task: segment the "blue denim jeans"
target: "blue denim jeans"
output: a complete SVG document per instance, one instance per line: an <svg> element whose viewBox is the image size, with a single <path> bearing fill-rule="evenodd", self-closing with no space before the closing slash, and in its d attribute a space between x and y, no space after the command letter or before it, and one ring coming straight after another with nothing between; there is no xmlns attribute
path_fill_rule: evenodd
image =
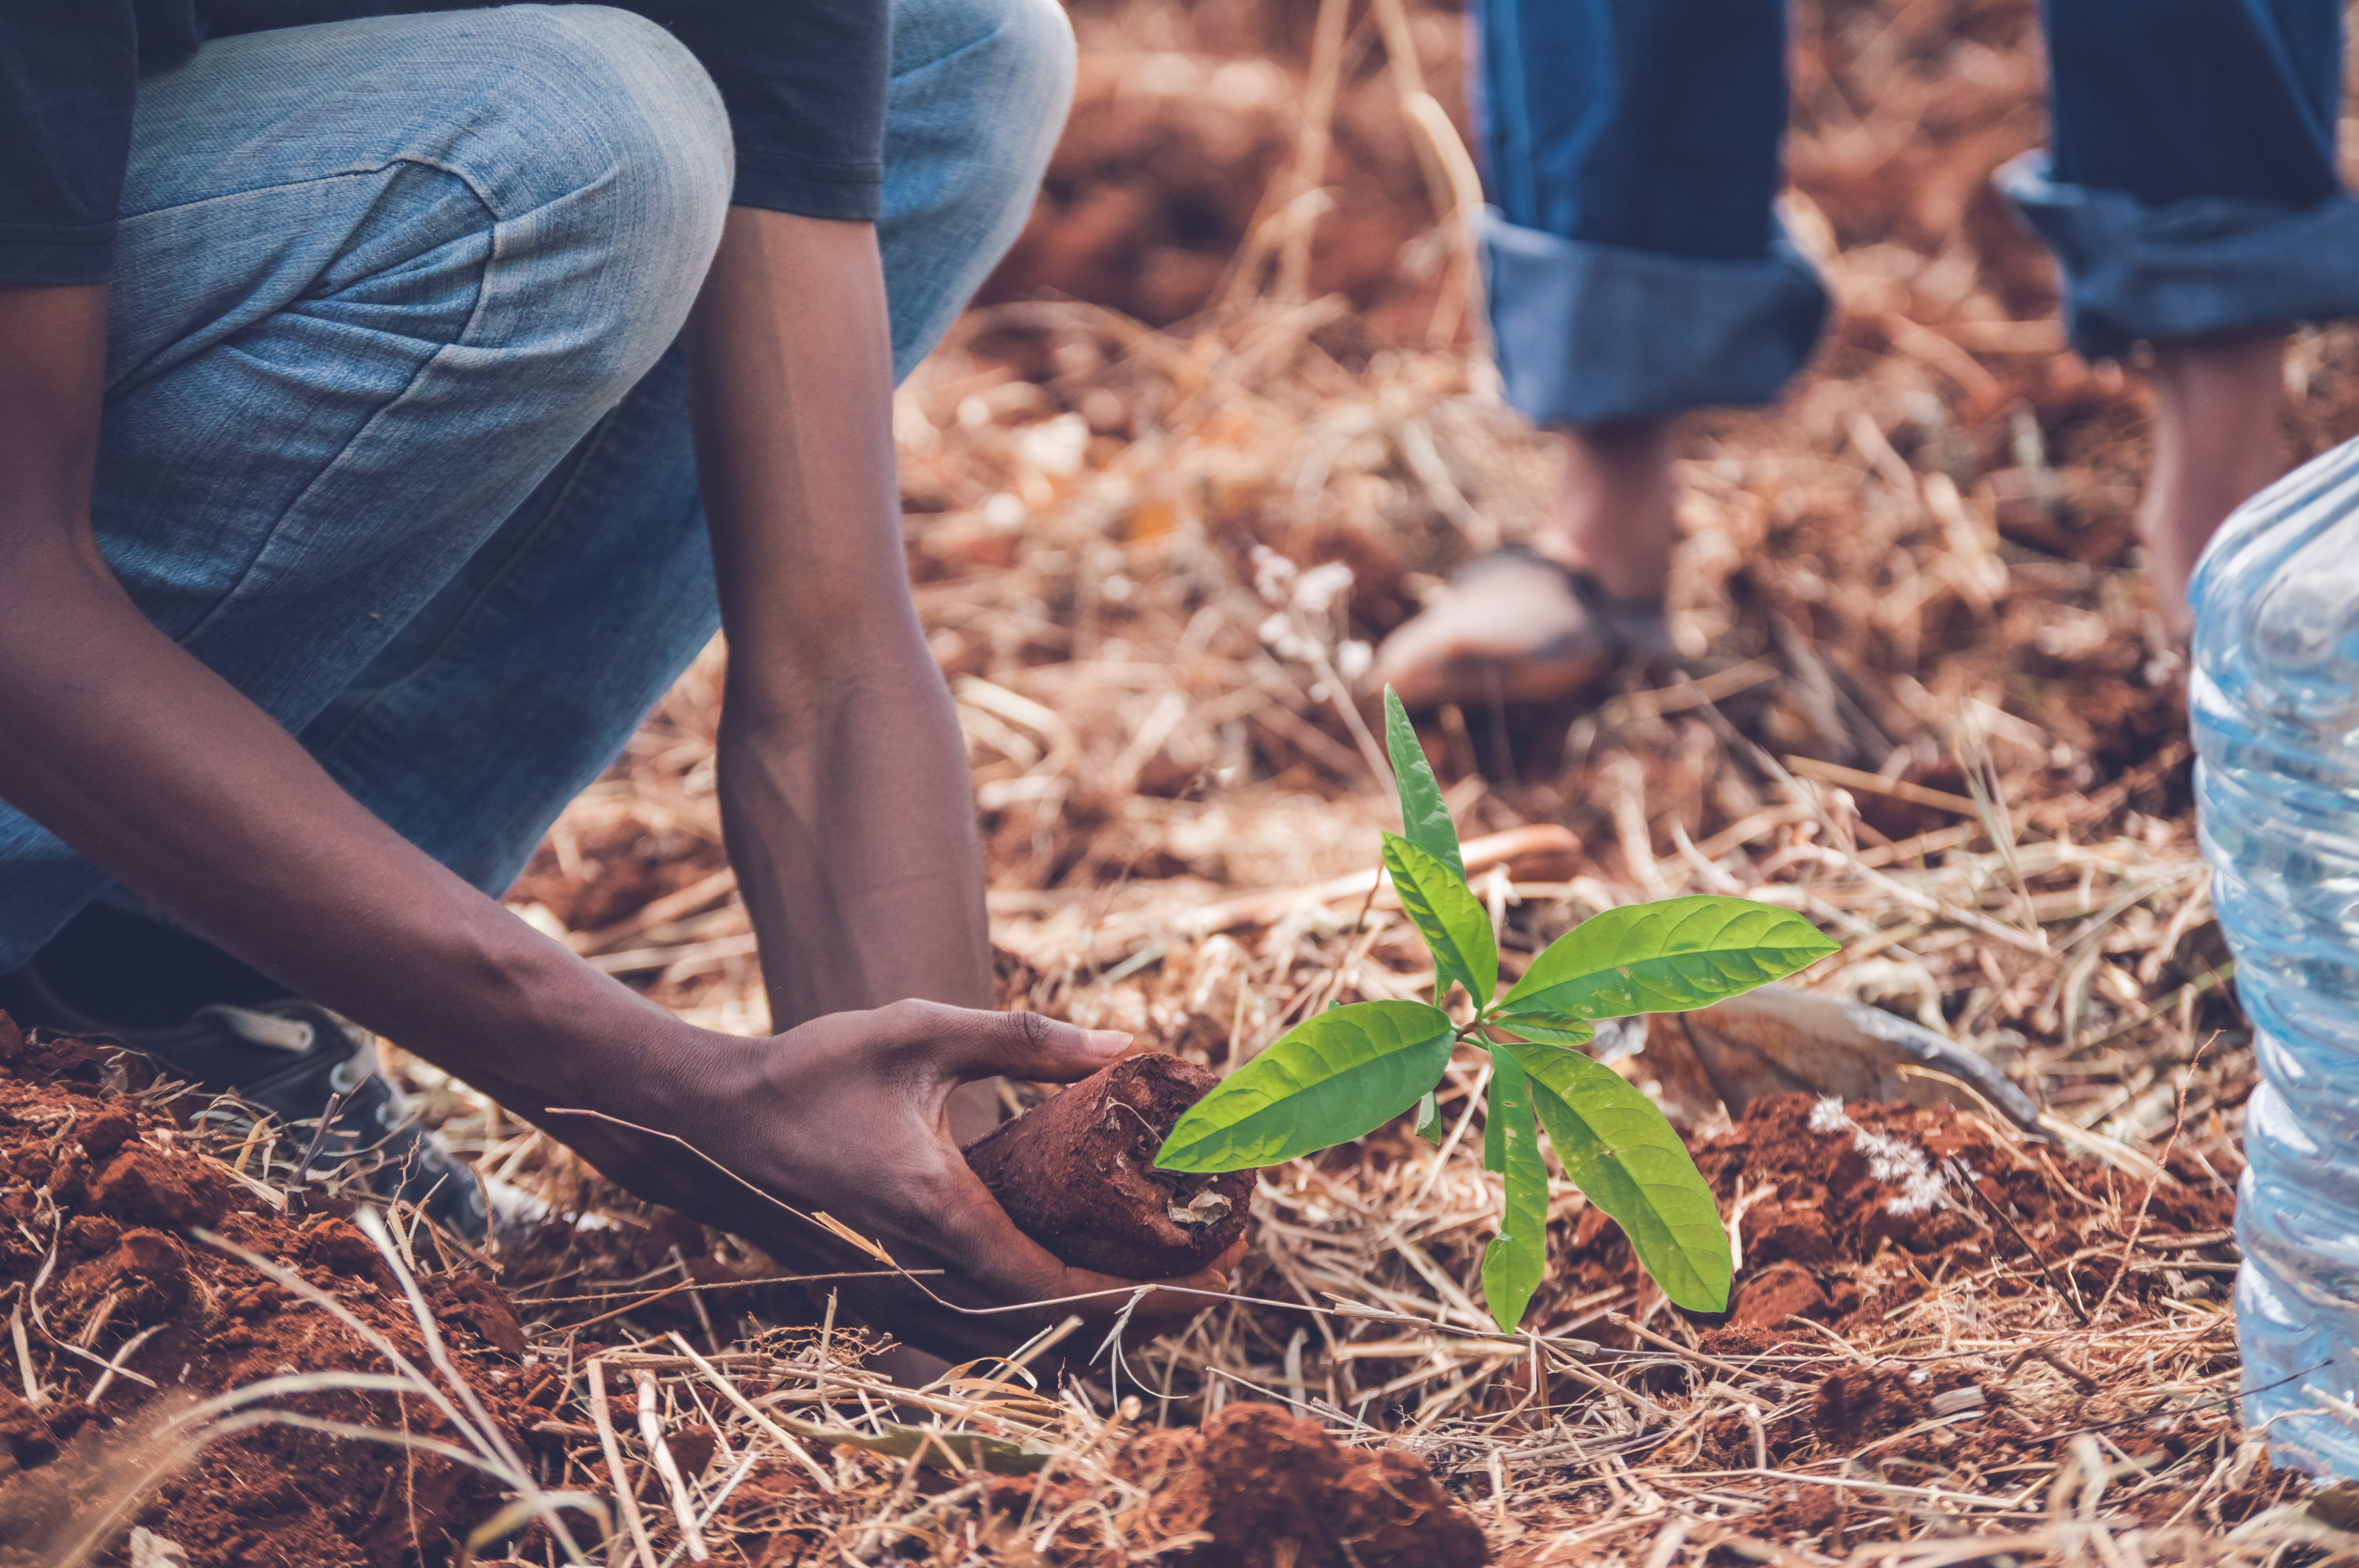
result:
<svg viewBox="0 0 2359 1568"><path fill-rule="evenodd" d="M1827 315L1828 297L1815 272L1784 239L1772 212L1787 111L1785 0L1474 0L1477 142L1491 204L1483 232L1495 343L1508 400L1537 422L1583 425L1712 405L1767 403L1810 354Z"/></svg>
<svg viewBox="0 0 2359 1568"><path fill-rule="evenodd" d="M518 6L328 24L216 39L183 66L143 80L123 209L94 514L101 547L148 618L287 726L351 794L407 837L487 892L505 889L564 804L600 772L720 622L674 341L716 243L731 186L731 140L716 92L690 54L653 23L603 6ZM921 359L1019 230L1070 100L1073 43L1055 0L895 0L882 244L897 376ZM18 964L90 899L127 896L43 828L0 805L0 970Z"/></svg>
<svg viewBox="0 0 2359 1568"><path fill-rule="evenodd" d="M2359 202L2340 187L2334 157L2343 75L2342 7L2333 0L2049 0L2046 12L2051 62L2051 148L2020 157L1998 172L1998 186L2056 253L2064 275L2066 322L2073 347L2091 357L2118 356L2139 340L2204 335L2359 314Z"/></svg>
<svg viewBox="0 0 2359 1568"><path fill-rule="evenodd" d="M1492 202L1484 237L1495 334L1508 399L1537 421L1577 424L1769 400L1811 352L1827 314L1826 292L1774 221L1778 148L1785 126L1784 0L1476 0L1478 143ZM2136 341L2359 314L2359 205L2339 189L2332 159L2342 55L2337 0L2048 0L2054 147L2003 169L1999 184L2059 254L2073 345L2088 355L2117 354Z"/></svg>

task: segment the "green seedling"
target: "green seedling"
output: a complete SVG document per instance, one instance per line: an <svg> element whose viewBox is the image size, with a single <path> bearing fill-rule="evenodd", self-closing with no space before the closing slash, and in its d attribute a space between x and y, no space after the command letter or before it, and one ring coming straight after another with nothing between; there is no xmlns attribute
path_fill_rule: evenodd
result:
<svg viewBox="0 0 2359 1568"><path fill-rule="evenodd" d="M1633 1086L1582 1051L1601 1020L1702 1008L1793 973L1838 947L1796 913L1745 899L1696 895L1613 908L1586 920L1539 954L1506 994L1497 996L1499 957L1487 910L1468 887L1457 838L1436 781L1397 696L1386 688L1386 742L1400 797L1404 833L1384 835L1383 866L1436 962L1435 1004L1394 1000L1333 1007L1299 1025L1214 1088L1180 1119L1157 1156L1162 1169L1213 1173L1270 1165L1360 1138L1415 1107L1419 1133L1440 1142L1436 1088L1461 1042L1481 1045L1493 1064L1484 1124L1485 1169L1505 1176L1504 1212L1481 1269L1487 1303L1499 1326L1512 1332L1545 1275L1548 1186L1538 1136L1543 1129L1567 1177L1625 1230L1638 1260L1672 1302L1691 1310L1725 1311L1732 1272L1731 1248L1712 1193L1661 1111ZM1440 1007L1455 986L1468 994L1472 1014L1462 1023Z"/></svg>

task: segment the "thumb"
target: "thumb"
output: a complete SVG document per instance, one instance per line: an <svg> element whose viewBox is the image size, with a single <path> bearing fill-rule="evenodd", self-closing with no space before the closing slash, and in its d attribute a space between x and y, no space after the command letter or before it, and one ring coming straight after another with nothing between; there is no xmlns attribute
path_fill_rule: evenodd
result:
<svg viewBox="0 0 2359 1568"><path fill-rule="evenodd" d="M923 1044L935 1067L946 1076L963 1082L1002 1075L1037 1082L1071 1082L1086 1076L1115 1062L1131 1044L1131 1036L1122 1032L1089 1030L1028 1011L995 1012L944 1007L927 1007L923 1019L911 1019L910 1043Z"/></svg>

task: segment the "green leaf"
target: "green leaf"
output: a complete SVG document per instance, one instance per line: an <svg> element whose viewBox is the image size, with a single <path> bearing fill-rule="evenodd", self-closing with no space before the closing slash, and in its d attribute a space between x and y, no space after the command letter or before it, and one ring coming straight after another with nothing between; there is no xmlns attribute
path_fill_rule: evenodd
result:
<svg viewBox="0 0 2359 1568"><path fill-rule="evenodd" d="M1497 986L1498 955L1488 913L1467 887L1462 876L1408 839L1385 832L1383 859L1404 908L1422 935L1437 965L1436 1003L1445 997L1452 979L1464 986L1478 1010L1490 1006Z"/></svg>
<svg viewBox="0 0 2359 1568"><path fill-rule="evenodd" d="M1725 1311L1732 1273L1731 1247L1712 1194L1661 1111L1630 1083L1581 1053L1544 1045L1509 1044L1493 1048L1516 1061L1527 1076L1539 1119L1567 1174L1592 1201L1622 1227L1638 1260L1673 1303L1693 1311Z"/></svg>
<svg viewBox="0 0 2359 1568"><path fill-rule="evenodd" d="M1506 1177L1501 1228L1486 1248L1481 1275L1488 1306L1502 1330L1514 1331L1546 1271L1548 1184L1534 1121L1534 1088L1516 1057L1502 1047L1492 1047L1495 1070L1489 1091L1486 1119L1486 1145L1496 1128L1502 1151L1499 1167Z"/></svg>
<svg viewBox="0 0 2359 1568"><path fill-rule="evenodd" d="M1595 1026L1584 1021L1550 1014L1516 1016L1499 1021L1494 1025L1523 1039L1571 1046L1587 1045L1595 1038Z"/></svg>
<svg viewBox="0 0 2359 1568"><path fill-rule="evenodd" d="M1172 1171L1218 1172L1271 1165L1358 1138L1401 1114L1436 1086L1449 1063L1455 1028L1446 1012L1421 1002L1389 1000L1353 1004L1327 1011L1301 1023L1212 1090L1183 1115L1157 1155L1157 1166Z"/></svg>
<svg viewBox="0 0 2359 1568"><path fill-rule="evenodd" d="M1586 920L1542 952L1499 1005L1499 1015L1546 1014L1592 1020L1699 1009L1793 973L1839 947L1799 914L1767 903L1702 894L1614 908Z"/></svg>
<svg viewBox="0 0 2359 1568"><path fill-rule="evenodd" d="M1429 1089L1417 1104L1413 1129L1417 1136L1438 1147L1446 1140L1439 1112L1437 1091Z"/></svg>
<svg viewBox="0 0 2359 1568"><path fill-rule="evenodd" d="M1465 874L1457 835L1437 782L1397 695L1389 685L1386 688L1386 744L1401 806L1404 837L1454 872L1462 883Z"/></svg>

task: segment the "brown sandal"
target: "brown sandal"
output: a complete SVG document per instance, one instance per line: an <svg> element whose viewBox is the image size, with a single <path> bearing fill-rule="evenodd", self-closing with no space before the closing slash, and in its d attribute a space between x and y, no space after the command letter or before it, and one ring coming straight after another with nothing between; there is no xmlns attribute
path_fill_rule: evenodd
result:
<svg viewBox="0 0 2359 1568"><path fill-rule="evenodd" d="M1394 633L1378 654L1372 678L1395 686L1406 706L1423 709L1451 702L1534 705L1562 701L1592 688L1634 660L1666 658L1672 648L1662 604L1615 599L1591 574L1571 568L1523 545L1475 556L1455 573L1453 598L1429 609ZM1505 600L1493 613L1478 617L1468 613L1477 584L1512 574L1527 585L1484 597Z"/></svg>

